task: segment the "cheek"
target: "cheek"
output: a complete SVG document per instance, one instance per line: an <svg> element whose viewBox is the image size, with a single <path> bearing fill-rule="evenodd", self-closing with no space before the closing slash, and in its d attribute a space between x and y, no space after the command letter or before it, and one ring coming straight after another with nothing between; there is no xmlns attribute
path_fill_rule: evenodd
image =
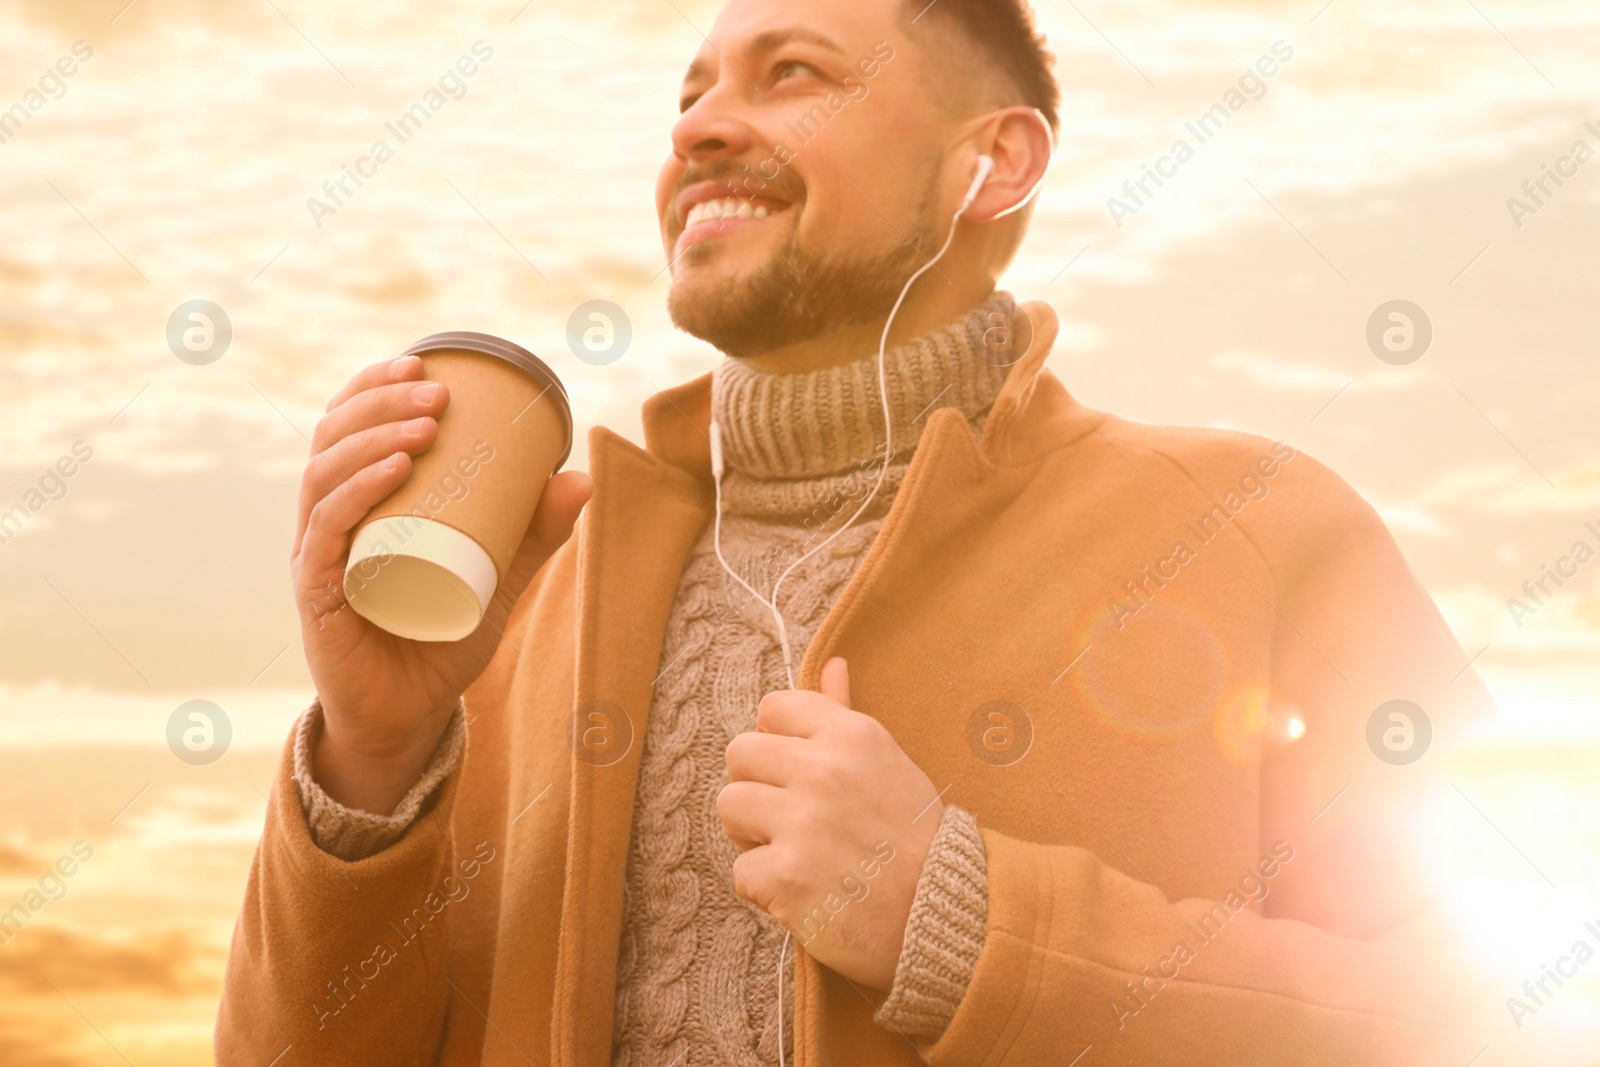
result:
<svg viewBox="0 0 1600 1067"><path fill-rule="evenodd" d="M851 244L866 247L886 247L903 243L897 229L909 236L925 192L915 165L847 130L828 130L838 138L821 138L801 151L792 165L807 186L803 216L797 220L802 237L834 240L848 234Z"/></svg>
<svg viewBox="0 0 1600 1067"><path fill-rule="evenodd" d="M660 228L665 234L673 218L673 193L677 183L684 170L682 162L674 155L669 155L661 167L656 184L656 204Z"/></svg>

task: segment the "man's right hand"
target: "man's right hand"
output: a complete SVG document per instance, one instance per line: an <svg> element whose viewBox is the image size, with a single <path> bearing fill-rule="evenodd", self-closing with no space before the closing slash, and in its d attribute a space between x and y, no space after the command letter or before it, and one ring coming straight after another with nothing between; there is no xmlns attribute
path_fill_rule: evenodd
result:
<svg viewBox="0 0 1600 1067"><path fill-rule="evenodd" d="M330 401L312 439L312 453L302 480L291 569L306 657L324 713L324 728L312 758L314 778L333 799L347 806L381 814L391 813L421 774L442 737L460 695L486 668L500 641L507 617L535 573L567 539L593 488L584 472L563 472L550 479L512 565L498 587L483 623L466 639L456 642L417 642L396 637L364 619L349 606L343 593L343 573L354 529L371 508L399 486L411 472L412 457L431 448L450 397L444 384L423 381L421 359L412 356L365 367Z"/></svg>

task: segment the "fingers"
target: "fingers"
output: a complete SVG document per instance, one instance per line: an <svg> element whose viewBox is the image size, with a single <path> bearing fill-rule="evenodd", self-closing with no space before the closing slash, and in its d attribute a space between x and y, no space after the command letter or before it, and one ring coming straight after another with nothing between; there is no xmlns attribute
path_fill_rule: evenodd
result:
<svg viewBox="0 0 1600 1067"><path fill-rule="evenodd" d="M716 808L725 832L743 851L772 842L784 809L784 791L774 786L753 782L731 782L718 793Z"/></svg>
<svg viewBox="0 0 1600 1067"><path fill-rule="evenodd" d="M309 516L300 555L303 588L319 588L341 575L352 529L372 507L399 486L411 472L411 457L403 452L396 453L355 472L314 505Z"/></svg>
<svg viewBox="0 0 1600 1067"><path fill-rule="evenodd" d="M326 405L325 412L330 412L357 393L383 385L397 382L417 380L421 377L422 363L418 356L406 356L369 365L361 369Z"/></svg>
<svg viewBox="0 0 1600 1067"><path fill-rule="evenodd" d="M380 385L357 393L330 410L319 422L312 435L313 451L325 451L341 439L359 431L390 422L401 421L420 416L439 417L449 404L448 389L442 382L410 381Z"/></svg>
<svg viewBox="0 0 1600 1067"><path fill-rule="evenodd" d="M784 859L775 846L765 844L744 850L735 860L732 867L735 895L754 904L770 914L777 901L778 893L787 883L783 876Z"/></svg>
<svg viewBox="0 0 1600 1067"><path fill-rule="evenodd" d="M807 742L799 738L772 733L747 732L735 736L726 748L725 755L730 781L749 781L781 787L789 785L798 771L805 756Z"/></svg>
<svg viewBox="0 0 1600 1067"><path fill-rule="evenodd" d="M819 693L802 690L777 690L767 694L759 703L756 725L759 731L809 739L831 724L837 722L842 713L850 713L831 698Z"/></svg>
<svg viewBox="0 0 1600 1067"><path fill-rule="evenodd" d="M395 451L420 452L430 446L437 428L413 422L420 417L435 422L449 404L448 389L441 383L421 381L422 361L414 356L366 366L330 401L312 436L312 454L300 487L294 552L298 555L312 508L337 485L361 468ZM386 434L375 434L349 450L338 448L345 439L392 424L396 427Z"/></svg>
<svg viewBox="0 0 1600 1067"><path fill-rule="evenodd" d="M437 438L438 424L435 418L423 416L401 422L392 422L362 430L340 440L324 451L312 455L303 474L299 495L296 543L294 551L298 553L312 508L351 475L398 452L417 455L431 447Z"/></svg>

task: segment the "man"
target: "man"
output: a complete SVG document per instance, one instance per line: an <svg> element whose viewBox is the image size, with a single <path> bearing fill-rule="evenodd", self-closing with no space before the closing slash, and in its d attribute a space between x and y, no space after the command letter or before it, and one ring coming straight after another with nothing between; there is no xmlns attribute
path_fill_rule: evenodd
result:
<svg viewBox="0 0 1600 1067"><path fill-rule="evenodd" d="M650 398L643 450L602 428L590 432L590 471L555 476L480 631L458 644L412 644L372 628L335 595L351 529L430 445L449 398L411 359L366 368L328 405L303 482L293 572L318 699L286 747L232 952L216 1037L220 1063L769 1064L1413 1063L1475 1051L1455 1028L1446 946L1414 846L1425 768L1375 757L1444 743L1484 692L1376 515L1339 478L1289 446L1240 434L1138 426L1083 408L1043 366L1057 329L1053 311L994 290L1023 236L1058 126L1056 83L1025 6L1014 0L730 0L691 66L656 195L676 323L728 355L716 373ZM947 253L911 290L890 331L879 394L878 337L905 283L955 226ZM982 156L993 169L958 218ZM713 485L712 418L725 470Z"/></svg>

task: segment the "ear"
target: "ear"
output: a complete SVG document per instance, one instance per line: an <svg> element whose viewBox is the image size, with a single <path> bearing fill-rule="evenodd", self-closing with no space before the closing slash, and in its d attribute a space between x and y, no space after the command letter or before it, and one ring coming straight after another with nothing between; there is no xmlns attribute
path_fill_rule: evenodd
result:
<svg viewBox="0 0 1600 1067"><path fill-rule="evenodd" d="M965 214L965 218L981 222L1001 217L1022 207L1031 199L1042 180L1053 153L1053 136L1045 119L1038 110L1023 105L998 110L988 116L975 141L974 161L977 154L988 154L995 162L994 170ZM976 172L976 162L966 174L968 182Z"/></svg>

